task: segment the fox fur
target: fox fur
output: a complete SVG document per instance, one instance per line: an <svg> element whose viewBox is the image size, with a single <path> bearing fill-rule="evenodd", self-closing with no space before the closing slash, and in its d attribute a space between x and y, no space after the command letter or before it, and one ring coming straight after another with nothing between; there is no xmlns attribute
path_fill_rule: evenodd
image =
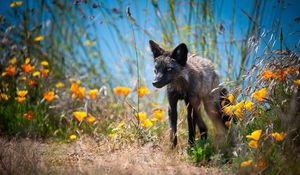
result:
<svg viewBox="0 0 300 175"><path fill-rule="evenodd" d="M172 147L177 146L177 102L180 100L184 100L187 107L187 116L189 135L188 143L193 144L195 140L196 124L198 127L201 135L201 139L207 139L207 127L201 116L200 105L203 104L205 111L215 125L218 131L223 132L225 131L225 127L224 123L227 119L223 119L220 104L227 92L226 89L219 88L219 77L214 67L213 63L209 60L196 55L188 55L188 51L187 46L183 43L179 44L176 48L171 51L167 51L162 48L156 43L150 39L149 43L154 59L154 69L155 77L152 84L157 88L161 88L167 85L167 94L169 105L168 111L171 133L170 131L170 136Z"/></svg>

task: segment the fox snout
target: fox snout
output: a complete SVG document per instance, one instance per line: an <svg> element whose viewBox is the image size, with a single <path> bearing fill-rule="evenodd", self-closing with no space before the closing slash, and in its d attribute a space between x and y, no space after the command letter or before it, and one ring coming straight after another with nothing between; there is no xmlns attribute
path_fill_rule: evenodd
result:
<svg viewBox="0 0 300 175"><path fill-rule="evenodd" d="M167 84L168 84L167 80L166 79L163 75L164 74L158 73L155 75L155 78L153 82L152 81L153 86L157 88L161 88Z"/></svg>

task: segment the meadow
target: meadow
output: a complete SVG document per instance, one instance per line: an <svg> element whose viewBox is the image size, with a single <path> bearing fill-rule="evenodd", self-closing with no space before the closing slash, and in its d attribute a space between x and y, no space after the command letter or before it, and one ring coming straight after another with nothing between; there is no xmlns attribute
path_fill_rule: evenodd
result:
<svg viewBox="0 0 300 175"><path fill-rule="evenodd" d="M228 3L224 1L174 1L102 1L80 0L44 0L28 1L5 1L0 9L0 138L0 174L93 174L97 173L106 174L280 174L298 174L300 170L299 146L300 118L300 76L299 29L300 15L297 9L299 2L293 1L247 1L243 3L233 0ZM198 54L211 60L220 74L221 85L229 90L229 94L225 97L230 104L222 104L222 111L231 117L226 124L227 129L222 141L216 140L216 132L213 124L203 111L204 120L209 128L208 140L197 139L195 145L189 146L185 104L181 102L178 108L178 146L174 149L170 149L168 113L168 106L165 89L156 89L152 86L153 74L153 58L148 43L150 39L157 41L162 47L170 49L182 42L188 44L189 52Z"/></svg>

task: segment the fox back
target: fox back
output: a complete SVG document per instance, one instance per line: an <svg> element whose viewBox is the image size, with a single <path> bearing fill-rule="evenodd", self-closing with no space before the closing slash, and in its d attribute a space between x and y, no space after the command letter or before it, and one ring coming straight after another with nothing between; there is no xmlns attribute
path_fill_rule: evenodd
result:
<svg viewBox="0 0 300 175"><path fill-rule="evenodd" d="M154 61L154 68L155 78L152 84L156 87L159 88L167 86L167 92L169 104L169 114L171 130L171 138L174 147L177 142L176 132L177 130L177 104L178 100L184 100L187 106L188 113L189 137L189 142L190 144L194 143L196 125L198 126L201 134L201 137L205 139L207 136L207 128L200 115L200 105L203 103L206 112L217 128L223 130L224 126L220 113L219 102L220 96L219 77L211 61L196 55L188 55L188 51L187 46L183 43L179 45L172 51L166 51L157 44L150 40L150 46L153 53Z"/></svg>

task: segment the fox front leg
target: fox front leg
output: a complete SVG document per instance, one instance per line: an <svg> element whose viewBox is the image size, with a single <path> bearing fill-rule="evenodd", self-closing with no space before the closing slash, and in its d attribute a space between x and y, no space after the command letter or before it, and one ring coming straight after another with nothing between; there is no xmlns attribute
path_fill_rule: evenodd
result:
<svg viewBox="0 0 300 175"><path fill-rule="evenodd" d="M171 145L172 149L176 147L177 143L177 117L178 119L177 112L177 106L178 98L175 98L177 97L171 94L168 94L169 107L168 111L170 126L170 137Z"/></svg>

